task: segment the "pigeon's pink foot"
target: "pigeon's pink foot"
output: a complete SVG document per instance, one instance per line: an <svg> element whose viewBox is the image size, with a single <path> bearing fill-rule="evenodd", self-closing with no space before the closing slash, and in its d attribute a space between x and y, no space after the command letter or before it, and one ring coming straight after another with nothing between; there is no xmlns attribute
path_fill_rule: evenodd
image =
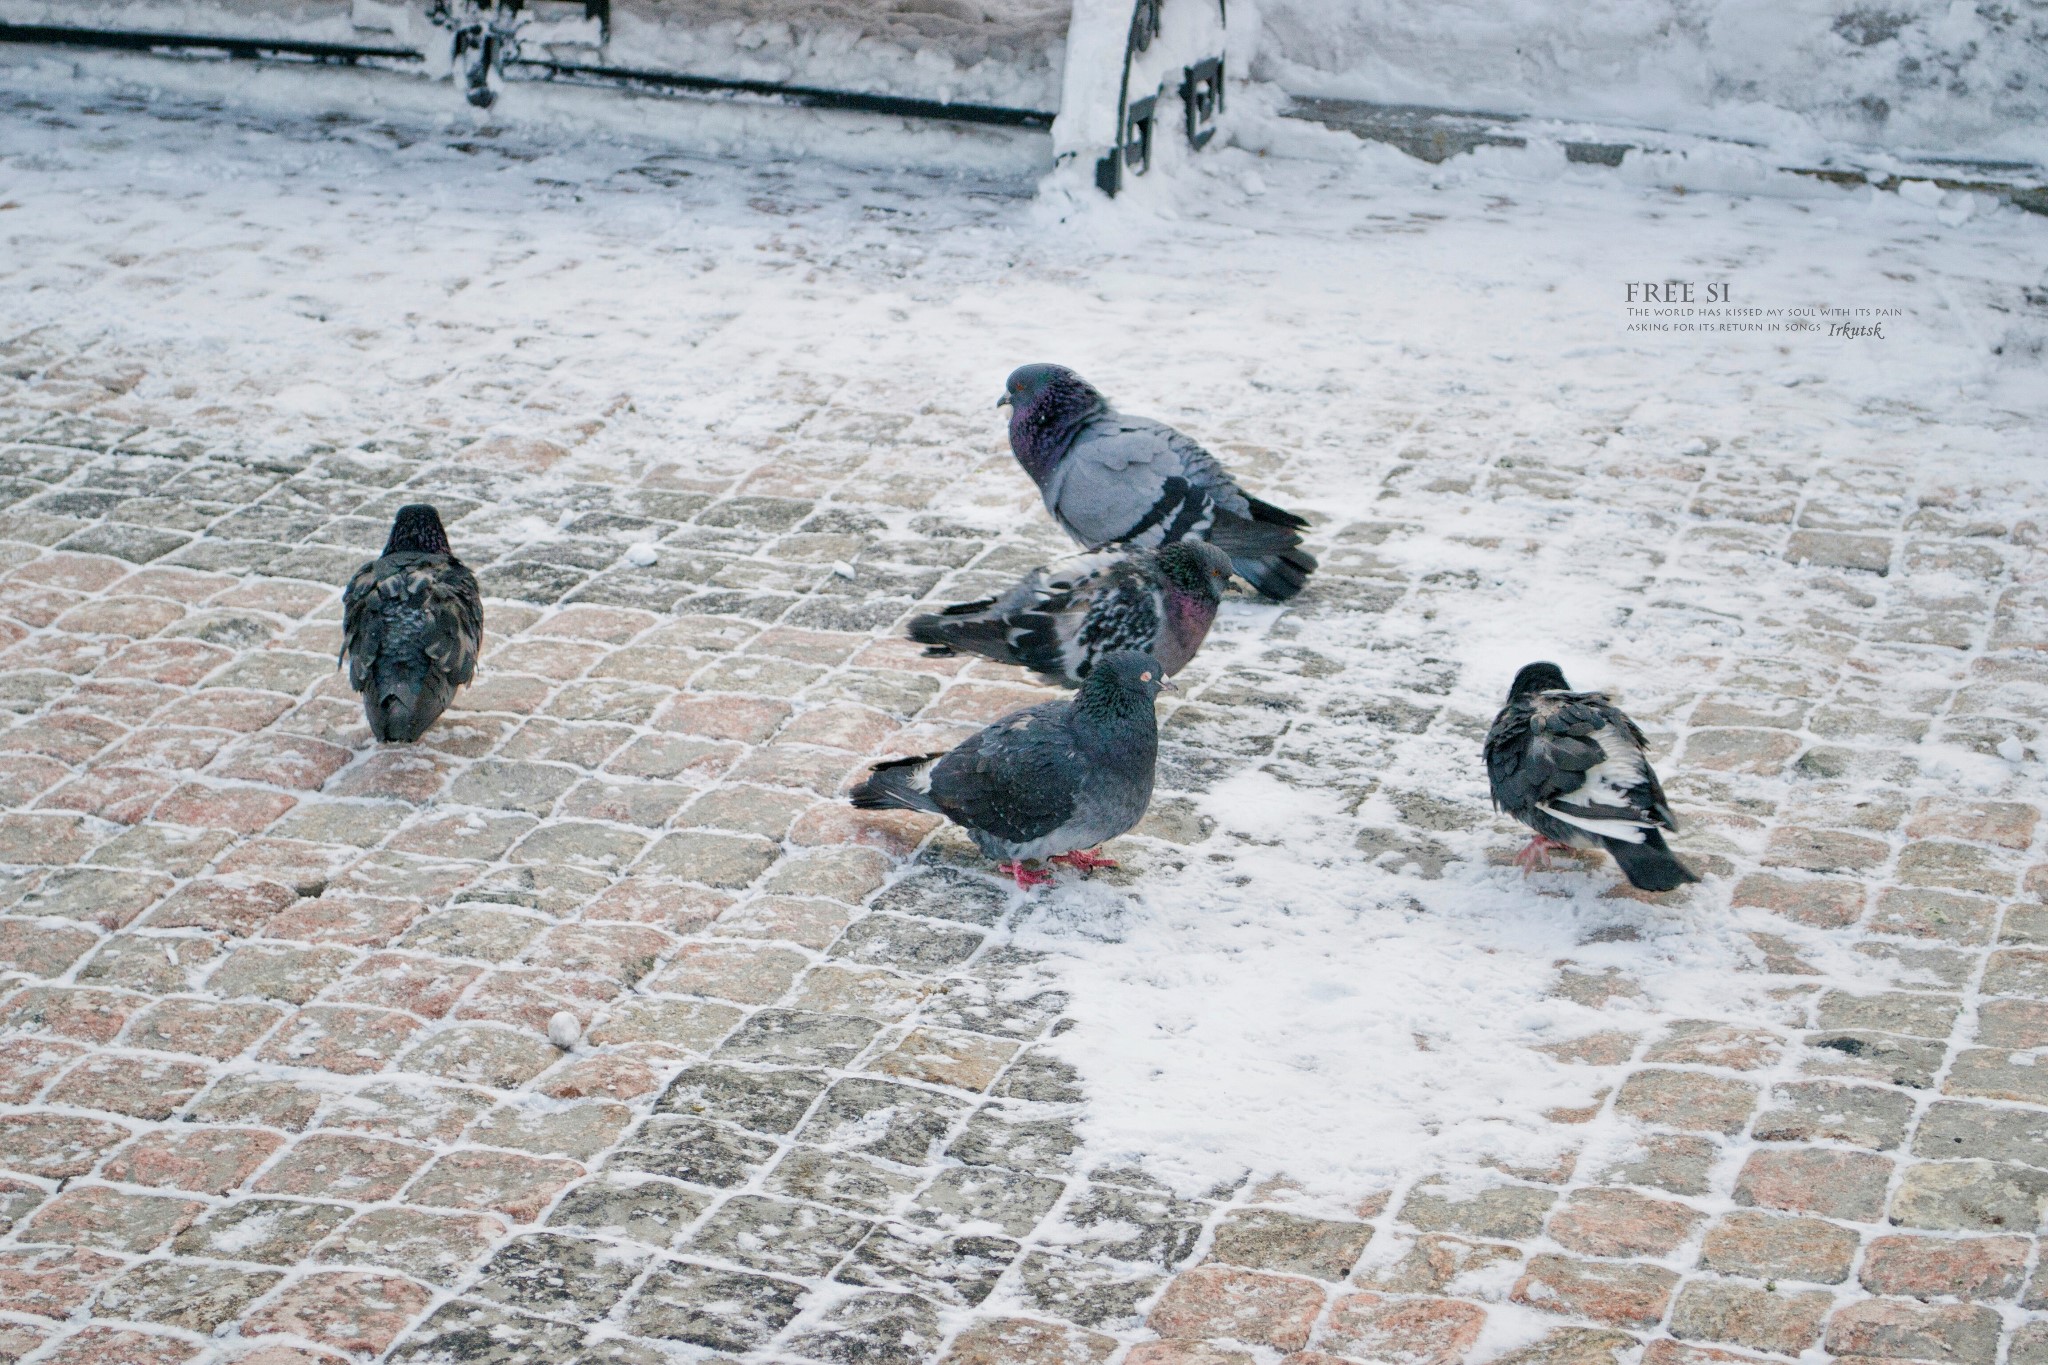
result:
<svg viewBox="0 0 2048 1365"><path fill-rule="evenodd" d="M1051 872L1027 867L1022 860L997 864L997 870L1012 877L1018 887L1027 890L1050 883L1054 880Z"/></svg>
<svg viewBox="0 0 2048 1365"><path fill-rule="evenodd" d="M1525 876L1534 871L1546 871L1550 869L1549 854L1552 850L1565 850L1570 846L1538 834L1532 837L1528 844L1518 853L1514 861L1523 871Z"/></svg>
<svg viewBox="0 0 2048 1365"><path fill-rule="evenodd" d="M1114 859L1103 856L1092 850L1077 850L1065 854L1054 855L1047 861L1063 864L1083 873L1087 873L1097 869L1115 869L1120 864Z"/></svg>

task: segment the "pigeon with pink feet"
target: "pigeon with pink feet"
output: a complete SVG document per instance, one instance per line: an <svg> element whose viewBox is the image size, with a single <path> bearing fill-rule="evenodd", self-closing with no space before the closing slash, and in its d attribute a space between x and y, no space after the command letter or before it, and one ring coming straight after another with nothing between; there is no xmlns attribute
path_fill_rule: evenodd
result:
<svg viewBox="0 0 2048 1365"><path fill-rule="evenodd" d="M1051 882L1050 869L1028 865L1036 861L1066 865L1084 873L1117 864L1094 851L1102 842L1128 831L1143 818L1151 798L1157 754L1156 695L1167 683L1160 663L1150 654L1128 650L1102 655L1070 699L1041 703L999 719L951 751L892 760L876 765L849 798L861 809L904 809L940 814L962 827L980 850L1023 888Z"/></svg>
<svg viewBox="0 0 2048 1365"><path fill-rule="evenodd" d="M1699 878L1669 850L1661 832L1678 826L1646 754L1642 731L1602 693L1570 691L1559 667L1541 661L1521 668L1511 686L1509 697L1486 736L1484 750L1494 805L1535 832L1515 861L1526 872L1547 868L1549 852L1571 848L1608 851L1633 887L1652 892L1669 891Z"/></svg>

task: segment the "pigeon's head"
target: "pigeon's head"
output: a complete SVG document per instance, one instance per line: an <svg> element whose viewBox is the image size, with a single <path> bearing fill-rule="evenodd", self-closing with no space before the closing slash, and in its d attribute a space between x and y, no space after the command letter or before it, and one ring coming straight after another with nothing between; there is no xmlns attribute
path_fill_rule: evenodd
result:
<svg viewBox="0 0 2048 1365"><path fill-rule="evenodd" d="M1011 408L1009 430L1013 451L1034 479L1042 481L1067 450L1084 423L1109 407L1102 394L1068 368L1051 364L1026 364L1010 373L997 406Z"/></svg>
<svg viewBox="0 0 2048 1365"><path fill-rule="evenodd" d="M1509 697L1510 701L1538 693L1552 691L1569 691L1569 686L1560 668L1552 662L1536 662L1525 666L1516 675L1511 686Z"/></svg>
<svg viewBox="0 0 2048 1365"><path fill-rule="evenodd" d="M396 515L383 553L387 555L402 552L453 554L445 529L435 508L428 504L411 504L400 508Z"/></svg>
<svg viewBox="0 0 2048 1365"><path fill-rule="evenodd" d="M1181 591L1213 604L1221 601L1234 571L1229 556L1210 543L1197 539L1187 539L1164 546L1157 552L1160 568L1167 581Z"/></svg>
<svg viewBox="0 0 2048 1365"><path fill-rule="evenodd" d="M1162 689L1171 690L1172 686L1159 662L1149 653L1136 650L1111 651L1099 658L1084 680L1081 699L1084 704L1095 701L1114 705L1141 702L1148 708Z"/></svg>

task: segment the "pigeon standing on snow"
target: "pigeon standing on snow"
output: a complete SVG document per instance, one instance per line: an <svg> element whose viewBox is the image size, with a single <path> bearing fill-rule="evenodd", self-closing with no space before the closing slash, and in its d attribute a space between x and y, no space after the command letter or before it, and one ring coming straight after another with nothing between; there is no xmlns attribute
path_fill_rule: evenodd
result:
<svg viewBox="0 0 2048 1365"><path fill-rule="evenodd" d="M1117 413L1100 393L1072 371L1056 365L1031 364L1012 371L998 405L1012 407L1008 430L1014 455L1040 488L1047 510L1074 539L1089 550L1125 540L1148 549L1193 535L1217 545L1231 557L1237 574L1269 600L1284 601L1298 595L1318 561L1299 546L1306 520L1246 494L1213 456L1190 438L1163 423Z"/></svg>
<svg viewBox="0 0 2048 1365"><path fill-rule="evenodd" d="M1077 687L1104 655L1117 650L1137 650L1154 656L1167 676L1177 673L1198 651L1211 625L1233 570L1229 557L1210 544L1192 539L1145 551L1121 546L1069 558L1034 570L1001 597L957 604L939 614L915 616L908 626L910 638L928 646L927 655L947 655L962 651L1029 668L1054 683Z"/></svg>
<svg viewBox="0 0 2048 1365"><path fill-rule="evenodd" d="M1522 668L1513 681L1507 703L1489 728L1484 747L1494 805L1536 832L1516 860L1526 871L1545 866L1552 848L1606 849L1635 888L1659 893L1699 879L1670 852L1660 831L1678 828L1646 753L1642 732L1604 693L1571 692L1559 667L1541 661Z"/></svg>
<svg viewBox="0 0 2048 1365"><path fill-rule="evenodd" d="M973 842L1022 888L1050 882L1050 871L1026 868L1026 860L1047 859L1085 871L1117 864L1089 850L1135 826L1149 807L1157 753L1156 695L1166 685L1159 662L1137 651L1117 651L1101 657L1072 698L1041 703L999 719L947 753L897 759L878 764L851 794L852 805L862 809L904 809L940 814L964 828Z"/></svg>
<svg viewBox="0 0 2048 1365"><path fill-rule="evenodd" d="M455 556L434 506L414 503L398 510L382 556L359 569L345 590L342 657L348 662L350 686L363 694L365 715L375 739L388 742L415 742L447 708L457 689L473 679L482 636L482 605L478 581Z"/></svg>

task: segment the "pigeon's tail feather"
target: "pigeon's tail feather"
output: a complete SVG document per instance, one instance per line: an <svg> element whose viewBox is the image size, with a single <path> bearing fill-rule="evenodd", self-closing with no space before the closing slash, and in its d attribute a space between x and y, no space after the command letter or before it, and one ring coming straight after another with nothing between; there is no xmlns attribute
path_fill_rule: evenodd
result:
<svg viewBox="0 0 2048 1365"><path fill-rule="evenodd" d="M1644 891L1665 892L1699 880L1699 876L1677 859L1656 829L1649 829L1642 844L1602 837L1601 842L1613 857L1632 886Z"/></svg>
<svg viewBox="0 0 2048 1365"><path fill-rule="evenodd" d="M1263 596L1273 601L1286 601L1300 593L1311 573L1319 566L1315 557L1300 546L1299 536L1287 527L1267 522L1219 518L1207 539L1231 557L1234 572Z"/></svg>
<svg viewBox="0 0 2048 1365"><path fill-rule="evenodd" d="M942 813L930 795L930 769L945 755L930 754L887 761L876 765L865 780L850 793L851 804L860 809L904 809L932 813Z"/></svg>
<svg viewBox="0 0 2048 1365"><path fill-rule="evenodd" d="M992 601L947 608L943 613L921 615L913 618L906 629L910 639L929 647L929 652L969 652L1005 662L1012 662L1005 623L998 617L966 614L993 606Z"/></svg>
<svg viewBox="0 0 2048 1365"><path fill-rule="evenodd" d="M1258 522L1283 526L1293 530L1304 530L1310 525L1306 519L1248 494L1244 496L1254 519Z"/></svg>
<svg viewBox="0 0 2048 1365"><path fill-rule="evenodd" d="M442 670L431 668L379 669L363 693L365 715L374 737L381 742L414 743L435 723L453 699L456 688Z"/></svg>

